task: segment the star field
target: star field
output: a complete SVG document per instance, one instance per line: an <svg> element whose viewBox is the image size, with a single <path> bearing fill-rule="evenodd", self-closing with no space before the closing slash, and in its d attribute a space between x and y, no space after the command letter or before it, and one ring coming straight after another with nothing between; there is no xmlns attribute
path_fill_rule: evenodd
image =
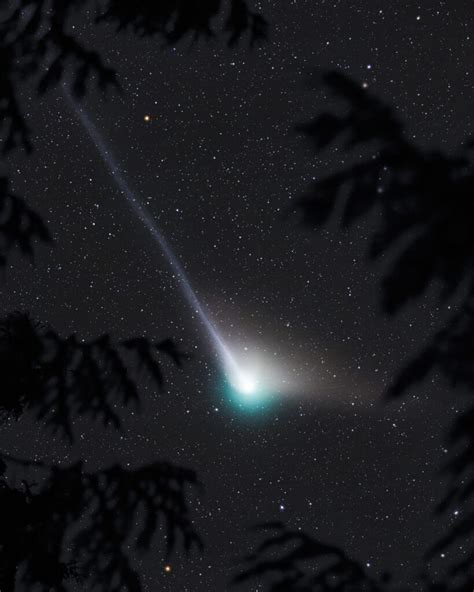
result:
<svg viewBox="0 0 474 592"><path fill-rule="evenodd" d="M127 413L124 432L104 431L86 422L76 422L77 444L72 448L25 419L0 435L18 452L63 462L83 457L90 468L118 461L131 468L160 457L195 469L205 488L190 501L197 528L206 543L205 553L179 553L159 560L152 554L139 562L146 590L225 591L239 559L249 552L255 539L248 529L256 523L278 519L343 547L377 576L389 568L400 582L419 572L423 552L447 525L432 513L445 488L437 470L447 453L442 436L459 409L436 375L399 401L385 402L383 392L401 365L422 346L447 314L432 291L393 319L381 314L379 284L385 266L368 264L366 253L369 222L359 223L350 230L340 230L336 221L316 233L302 227L289 208L312 180L343 163L348 156L337 146L318 159L295 128L333 101L320 82L322 72L339 68L395 107L414 140L425 146L452 148L473 132L473 11L469 3L352 3L296 0L286 5L262 1L256 5L270 22L269 40L251 49L244 43L231 50L218 40L161 49L156 42L88 25L91 15L82 15L74 26L88 44L98 46L117 71L124 92L104 95L92 88L83 104L118 160L122 172L175 251L202 304L228 344L250 360L261 359L268 378L284 385L284 395L250 409L235 404L200 319L182 296L176 277L163 254L131 212L93 145L58 90L39 98L25 86L23 97L38 147L28 158L18 151L8 157L13 187L41 212L55 235L54 250L39 249L33 274L27 261L18 258L8 267L0 298L4 309L26 309L64 333L75 331L86 339L108 331L119 339L133 334L172 339L191 356L181 369L166 364L164 393L157 393L143 380L141 409ZM455 509L446 522L452 524L458 517Z"/></svg>

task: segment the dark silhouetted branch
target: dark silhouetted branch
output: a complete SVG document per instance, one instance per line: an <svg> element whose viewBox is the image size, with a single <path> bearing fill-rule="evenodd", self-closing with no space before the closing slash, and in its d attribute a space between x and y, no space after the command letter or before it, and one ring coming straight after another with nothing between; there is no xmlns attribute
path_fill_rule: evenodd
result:
<svg viewBox="0 0 474 592"><path fill-rule="evenodd" d="M474 392L474 168L472 158L473 142L466 142L454 156L419 148L406 136L401 123L390 108L344 74L333 72L325 76L325 81L332 92L346 103L344 114L324 113L298 129L307 135L318 152L337 143L346 151L347 161L352 154L354 163L335 173L320 177L296 205L305 223L320 227L335 212L337 202L342 202L342 226L371 215L370 246L369 255L373 258L391 253L392 262L383 281L383 303L386 313L397 313L405 304L418 298L434 283L441 287L441 298L445 301L457 294L463 301L460 306L454 301L454 315L419 354L403 368L389 389L390 396L400 396L434 372L443 377L450 386ZM459 416L451 433L450 445L455 455L444 469L452 476L450 490L438 510L444 511L456 504L459 516L454 527L427 555L430 559L442 550L455 550L449 584L436 584L438 589L459 591L473 589L474 569L471 552L474 535L472 507L474 500L474 407L461 399L459 403Z"/></svg>
<svg viewBox="0 0 474 592"><path fill-rule="evenodd" d="M252 580L262 580L268 592L379 592L381 589L377 583L367 575L361 565L347 557L345 553L337 547L323 543L300 531L292 531L280 522L262 524L257 529L270 534L257 548L255 552L244 560L245 567L234 579L234 583L238 584Z"/></svg>
<svg viewBox="0 0 474 592"><path fill-rule="evenodd" d="M23 485L22 489L12 488L4 477L0 477L0 589L4 592L14 592L15 581L20 576L25 585L43 591L65 591L68 579L78 579L90 588L108 592L130 591L137 592L141 590L140 578L134 568L127 549L134 547L140 553L148 550L156 534L162 526L168 552L175 548L180 538L186 550L202 544L192 525L186 500L187 489L198 485L195 472L165 463L157 462L135 470L126 470L117 465L102 471L87 474L79 463L67 468L53 467L43 484L33 486Z"/></svg>
<svg viewBox="0 0 474 592"><path fill-rule="evenodd" d="M26 407L34 412L38 420L42 420L72 440L73 436L72 423L75 416L82 415L101 420L103 424L119 428L121 424L118 408L139 402L137 386L129 370L129 364L123 355L132 350L141 368L145 368L158 389L163 387L163 377L157 355L164 354L179 364L184 355L179 352L170 340L151 344L144 338L130 340L114 345L107 334L89 342L80 341L74 334L64 339L51 329L47 329L33 322L27 314L14 313L0 323L0 372L2 376L3 386L0 398L0 411L5 415L20 416Z"/></svg>

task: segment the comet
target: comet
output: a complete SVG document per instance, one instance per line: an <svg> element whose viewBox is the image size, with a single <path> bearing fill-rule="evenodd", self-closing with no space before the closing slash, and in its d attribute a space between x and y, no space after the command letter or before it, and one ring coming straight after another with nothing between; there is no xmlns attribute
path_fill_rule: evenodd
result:
<svg viewBox="0 0 474 592"><path fill-rule="evenodd" d="M153 239L159 246L166 257L177 278L182 292L187 302L196 313L203 325L223 367L224 372L233 388L245 397L249 397L255 394L257 390L257 383L254 377L241 368L215 325L206 313L181 263L164 235L144 205L137 197L120 170L116 159L89 115L82 106L78 105L63 85L63 94L94 145L129 207L136 217L149 232Z"/></svg>

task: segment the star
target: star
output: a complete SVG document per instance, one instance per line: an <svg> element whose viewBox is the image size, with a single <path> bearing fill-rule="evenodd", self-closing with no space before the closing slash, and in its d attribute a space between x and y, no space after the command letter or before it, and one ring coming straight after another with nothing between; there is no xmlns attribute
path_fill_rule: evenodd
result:
<svg viewBox="0 0 474 592"><path fill-rule="evenodd" d="M170 573L172 570L172 569L171 565L168 564L164 566L164 570L166 573Z"/></svg>
<svg viewBox="0 0 474 592"><path fill-rule="evenodd" d="M151 120L151 116L147 114L145 114L143 119L144 119L145 122L150 122Z"/></svg>

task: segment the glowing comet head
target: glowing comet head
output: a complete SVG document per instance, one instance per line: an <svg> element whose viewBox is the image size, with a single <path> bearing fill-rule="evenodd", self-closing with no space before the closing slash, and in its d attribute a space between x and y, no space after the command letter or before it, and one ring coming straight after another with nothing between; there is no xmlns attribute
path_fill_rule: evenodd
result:
<svg viewBox="0 0 474 592"><path fill-rule="evenodd" d="M227 378L231 391L231 397L241 409L254 409L259 408L266 403L268 393L266 393L261 382L257 376L257 374L248 368L234 367L232 372L227 372Z"/></svg>
<svg viewBox="0 0 474 592"><path fill-rule="evenodd" d="M251 376L244 373L240 373L234 381L234 385L235 389L244 395L249 396L255 394L257 389L257 383L255 379Z"/></svg>

